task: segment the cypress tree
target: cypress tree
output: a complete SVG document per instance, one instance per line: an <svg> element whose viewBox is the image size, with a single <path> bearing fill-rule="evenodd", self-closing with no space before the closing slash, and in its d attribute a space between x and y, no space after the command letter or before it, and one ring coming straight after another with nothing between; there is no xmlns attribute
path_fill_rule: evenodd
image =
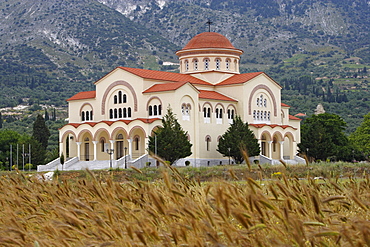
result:
<svg viewBox="0 0 370 247"><path fill-rule="evenodd" d="M187 134L182 128L178 122L170 107L167 108L167 113L162 120L162 126L157 129L154 133L155 135L149 137L149 150L154 154L156 150L158 156L170 162L171 165L179 159L192 155L191 148L192 145L188 139Z"/></svg>
<svg viewBox="0 0 370 247"><path fill-rule="evenodd" d="M238 116L236 116L233 122L225 133L221 137L219 141L217 151L225 156L229 156L233 158L238 164L242 163L244 159L241 149L246 149L250 157L253 156L259 155L260 151L260 147L258 141L255 137L253 132L249 128L248 123L243 123L242 119Z"/></svg>
<svg viewBox="0 0 370 247"><path fill-rule="evenodd" d="M33 132L32 137L41 144L44 149L46 150L48 144L48 140L50 136L50 132L47 126L46 125L45 119L41 116L39 113L33 125Z"/></svg>
<svg viewBox="0 0 370 247"><path fill-rule="evenodd" d="M49 116L47 109L45 107L45 121L48 121L50 119Z"/></svg>

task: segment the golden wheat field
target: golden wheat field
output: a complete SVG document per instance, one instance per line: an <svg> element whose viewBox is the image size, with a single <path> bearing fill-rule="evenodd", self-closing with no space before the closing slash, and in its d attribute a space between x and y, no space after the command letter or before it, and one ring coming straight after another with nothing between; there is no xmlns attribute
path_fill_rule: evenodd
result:
<svg viewBox="0 0 370 247"><path fill-rule="evenodd" d="M124 183L99 180L91 171L89 178L70 181L43 181L20 174L16 176L2 176L0 182L0 246L193 246L370 246L370 184L369 177L344 180L304 180L286 177L283 173L280 178L260 181L249 178L243 181L217 181L202 183L185 178L174 168L164 169L162 178L154 182L133 181Z"/></svg>

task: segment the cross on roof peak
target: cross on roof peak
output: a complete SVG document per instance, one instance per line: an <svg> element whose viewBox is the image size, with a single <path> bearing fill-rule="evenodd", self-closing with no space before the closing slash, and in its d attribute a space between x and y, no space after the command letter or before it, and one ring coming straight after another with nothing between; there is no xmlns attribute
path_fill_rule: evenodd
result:
<svg viewBox="0 0 370 247"><path fill-rule="evenodd" d="M208 20L206 23L207 24L209 28L209 33L210 31L211 27L210 29L212 23L213 25L213 22L209 19Z"/></svg>

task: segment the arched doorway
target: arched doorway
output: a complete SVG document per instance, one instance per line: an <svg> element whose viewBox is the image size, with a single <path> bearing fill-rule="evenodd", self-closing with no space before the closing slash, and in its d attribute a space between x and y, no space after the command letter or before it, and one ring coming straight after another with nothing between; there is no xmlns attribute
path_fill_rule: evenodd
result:
<svg viewBox="0 0 370 247"><path fill-rule="evenodd" d="M88 137L87 136L84 140L84 159L85 161L89 161L90 159L90 146L89 141L90 141Z"/></svg>
<svg viewBox="0 0 370 247"><path fill-rule="evenodd" d="M117 160L122 157L124 156L124 141L123 134L118 134L116 138L116 158Z"/></svg>
<svg viewBox="0 0 370 247"><path fill-rule="evenodd" d="M271 154L272 149L271 144L271 138L270 134L266 131L264 131L261 136L261 143L260 141L261 147L261 155L271 158L272 158L272 152Z"/></svg>
<svg viewBox="0 0 370 247"><path fill-rule="evenodd" d="M129 155L130 153L132 159L136 159L145 154L146 152L146 146L145 148L146 142L146 134L144 130L140 127L137 126L132 129L131 130L129 134L131 141L129 144Z"/></svg>

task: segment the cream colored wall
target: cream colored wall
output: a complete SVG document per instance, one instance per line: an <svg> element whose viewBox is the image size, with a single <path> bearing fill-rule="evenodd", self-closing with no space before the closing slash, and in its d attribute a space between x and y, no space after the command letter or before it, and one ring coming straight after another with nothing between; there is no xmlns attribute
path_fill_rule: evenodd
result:
<svg viewBox="0 0 370 247"><path fill-rule="evenodd" d="M244 119L251 123L253 122L253 109L258 109L253 107L256 105L256 96L262 93L268 97L270 103L267 108L271 110L271 117L270 124L281 124L281 118L280 114L281 108L281 97L280 92L281 88L264 74L261 74L244 84L244 88L245 96L243 103L244 116L246 116ZM277 116L275 116L273 103L271 95L267 90L263 88L259 89L252 94L256 87L266 87L270 89L272 93L275 97L277 112ZM250 115L248 106L250 97L252 97L251 103L252 109Z"/></svg>
<svg viewBox="0 0 370 247"><path fill-rule="evenodd" d="M215 89L215 90L234 99L238 101L236 105L237 110L236 114L240 116L244 121L245 118L245 112L244 107L245 109L245 104L244 104L247 94L247 92L246 92L243 84L234 84L236 85L218 86Z"/></svg>
<svg viewBox="0 0 370 247"><path fill-rule="evenodd" d="M235 74L231 74L231 72L226 73L228 72L213 71L210 71L202 73L191 74L192 76L197 78L208 82L212 84L216 84L221 82L229 78Z"/></svg>
<svg viewBox="0 0 370 247"><path fill-rule="evenodd" d="M236 102L225 101L221 102L220 101L212 100L201 99L199 102L200 107L199 114L199 134L198 143L200 155L200 158L207 159L215 159L224 157L217 151L218 142L218 138L225 133L230 126L228 119L227 112L228 107L235 109L239 108ZM216 107L221 107L219 106L223 106L223 113L222 124L217 124L215 112ZM204 123L203 107L211 107L211 116L210 123ZM206 138L208 135L211 139L209 150L207 150Z"/></svg>
<svg viewBox="0 0 370 247"><path fill-rule="evenodd" d="M93 121L96 121L96 117L98 117L96 114L98 113L96 109L98 108L97 105L98 105L96 100L94 99L85 99L81 100L77 100L69 101L68 108L69 123L78 123L82 121L81 118L81 111L83 110L85 111L89 109L92 109L93 113Z"/></svg>

